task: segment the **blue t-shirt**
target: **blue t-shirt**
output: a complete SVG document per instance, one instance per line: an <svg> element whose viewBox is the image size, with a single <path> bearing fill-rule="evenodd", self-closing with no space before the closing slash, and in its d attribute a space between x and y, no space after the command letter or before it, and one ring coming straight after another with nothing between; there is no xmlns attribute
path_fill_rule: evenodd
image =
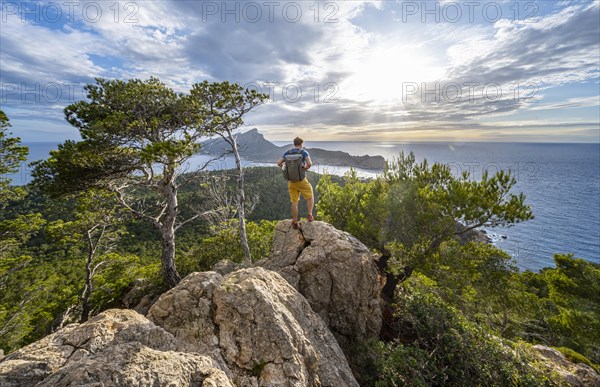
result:
<svg viewBox="0 0 600 387"><path fill-rule="evenodd" d="M303 149L293 148L291 149L286 151L282 156L282 158L285 158L286 155L291 154L297 154L301 153L302 155L303 163L305 163L307 158L309 157L309 153L305 150Z"/></svg>

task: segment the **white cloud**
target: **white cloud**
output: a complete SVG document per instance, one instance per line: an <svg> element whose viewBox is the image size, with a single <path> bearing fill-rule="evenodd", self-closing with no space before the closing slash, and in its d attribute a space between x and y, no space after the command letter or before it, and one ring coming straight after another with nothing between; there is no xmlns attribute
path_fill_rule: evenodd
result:
<svg viewBox="0 0 600 387"><path fill-rule="evenodd" d="M105 44L91 33L71 29L53 30L41 26L23 22L17 18L8 18L6 22L2 22L2 33L0 38L2 47L1 59L2 63L2 78L9 81L15 80L32 82L44 82L71 81L75 79L89 78L101 75L104 70L90 59L90 54L100 54L105 48Z"/></svg>
<svg viewBox="0 0 600 387"><path fill-rule="evenodd" d="M207 2L189 1L145 1L129 3L91 2L102 6L102 17L96 20L79 16L76 22L57 29L22 22L16 18L2 24L1 81L5 83L32 82L89 82L93 77L144 78L156 76L179 91L186 91L192 83L207 79L240 82L276 82L274 101L260 108L249 119L255 126L282 127L299 124L306 128L334 128L331 133L344 133L343 128L365 128L364 135L393 134L394 128L414 131L443 126L463 125L472 129L489 119L517 120L522 112L594 106L591 99L568 95L561 101L545 104L515 98L511 85L521 83L521 93L530 93L543 102L546 92L566 84L597 82L599 74L599 2L567 2L552 14L538 15L538 23L500 20L494 24L398 23L379 29L376 20L391 9L382 1L298 2L302 16L296 23L281 13L285 4L280 4L270 21L265 6L260 21L250 22L242 17L238 24L220 10L207 14ZM60 114L60 100L28 105L41 119ZM287 84L302 88L302 97L297 101L286 100L282 90ZM422 82L429 91L439 86L438 96L423 101ZM455 99L449 84L459 85L463 98ZM417 85L419 91L412 93L406 89L407 84ZM534 93L523 87L529 83L538 88ZM208 2L220 8L223 2ZM479 85L470 89L469 82L475 82ZM243 8L245 2L232 2ZM493 98L499 90L503 97Z"/></svg>

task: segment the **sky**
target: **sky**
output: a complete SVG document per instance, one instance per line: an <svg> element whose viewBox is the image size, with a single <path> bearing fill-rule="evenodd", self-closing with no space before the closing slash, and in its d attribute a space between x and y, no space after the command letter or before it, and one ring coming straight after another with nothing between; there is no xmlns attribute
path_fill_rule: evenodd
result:
<svg viewBox="0 0 600 387"><path fill-rule="evenodd" d="M96 78L143 79L155 76L177 91L186 93L195 82L228 80L270 95L269 101L245 117L245 128L258 128L269 140L282 141L299 135L312 141L379 141L600 142L600 0L565 1L219 1L117 1L113 0L85 1L23 2L0 0L0 107L11 118L12 132L26 142L77 139L79 133L64 120L63 108L85 97L82 87Z"/></svg>

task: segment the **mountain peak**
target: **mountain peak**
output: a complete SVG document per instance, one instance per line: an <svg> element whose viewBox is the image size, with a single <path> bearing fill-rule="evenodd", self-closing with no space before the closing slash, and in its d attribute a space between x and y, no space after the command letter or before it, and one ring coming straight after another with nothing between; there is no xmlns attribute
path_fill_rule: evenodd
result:
<svg viewBox="0 0 600 387"><path fill-rule="evenodd" d="M237 141L241 156L247 160L258 162L275 162L280 158L283 151L288 149L292 146L291 143L280 147L264 138L263 134L259 132L257 128L253 128L237 135ZM316 148L307 148L313 161L325 165L346 166L377 170L382 170L386 160L381 156L354 156L342 151L332 151ZM215 138L202 143L201 150L203 154L223 155L230 152L230 145L220 138Z"/></svg>

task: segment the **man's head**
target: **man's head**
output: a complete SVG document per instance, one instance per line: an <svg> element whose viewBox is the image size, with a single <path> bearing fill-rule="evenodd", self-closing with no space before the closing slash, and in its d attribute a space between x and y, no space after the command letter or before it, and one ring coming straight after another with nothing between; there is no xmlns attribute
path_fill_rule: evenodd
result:
<svg viewBox="0 0 600 387"><path fill-rule="evenodd" d="M295 147L301 147L303 145L303 141L300 137L296 137L293 141Z"/></svg>

